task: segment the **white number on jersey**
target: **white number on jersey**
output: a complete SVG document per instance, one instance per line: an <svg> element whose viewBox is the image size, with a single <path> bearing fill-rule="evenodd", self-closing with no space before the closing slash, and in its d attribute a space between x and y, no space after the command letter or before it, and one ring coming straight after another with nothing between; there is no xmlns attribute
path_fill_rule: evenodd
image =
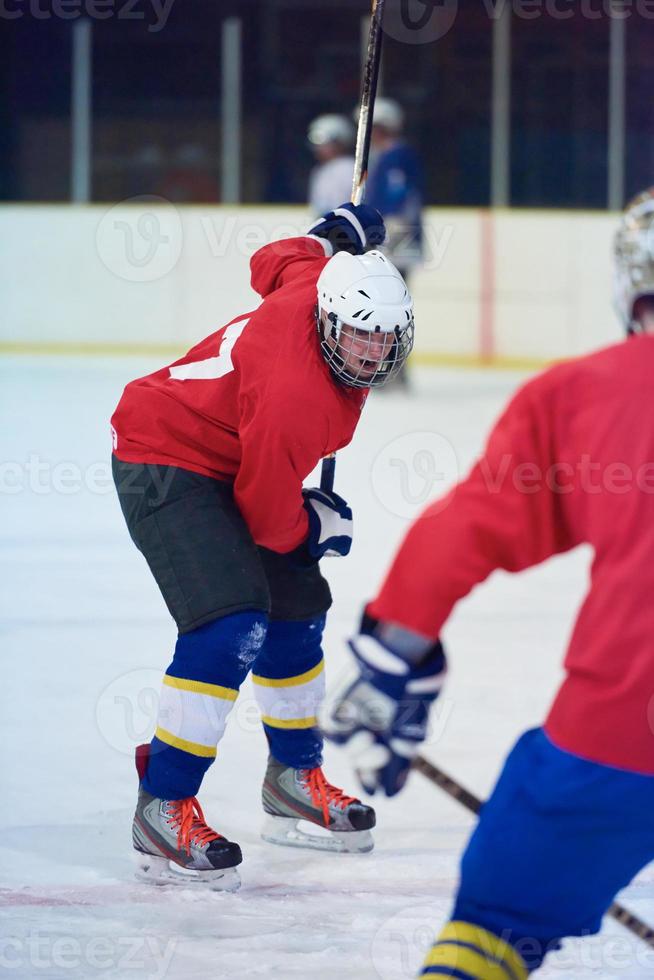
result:
<svg viewBox="0 0 654 980"><path fill-rule="evenodd" d="M223 377L235 369L232 359L232 351L238 339L249 321L249 317L243 320L235 322L227 327L220 344L219 353L215 356L195 362L174 366L169 369L171 378L178 380L204 380L217 379Z"/></svg>

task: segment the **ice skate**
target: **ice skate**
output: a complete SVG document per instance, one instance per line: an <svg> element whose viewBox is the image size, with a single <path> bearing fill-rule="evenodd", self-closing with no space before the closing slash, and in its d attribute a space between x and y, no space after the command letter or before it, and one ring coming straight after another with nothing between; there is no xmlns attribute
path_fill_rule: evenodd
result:
<svg viewBox="0 0 654 980"><path fill-rule="evenodd" d="M136 810L133 821L132 833L137 879L152 884L180 884L186 887L201 886L214 890L234 891L240 887L240 878L235 868L243 861L239 845L226 839L207 825L200 805L195 797L178 800L167 800L152 796L140 784Z"/></svg>
<svg viewBox="0 0 654 980"><path fill-rule="evenodd" d="M272 843L345 853L364 853L373 850L374 840L370 831L375 825L375 813L373 809L328 783L321 768L295 769L280 763L270 756L262 790L262 801L266 816L262 832L263 839Z"/></svg>

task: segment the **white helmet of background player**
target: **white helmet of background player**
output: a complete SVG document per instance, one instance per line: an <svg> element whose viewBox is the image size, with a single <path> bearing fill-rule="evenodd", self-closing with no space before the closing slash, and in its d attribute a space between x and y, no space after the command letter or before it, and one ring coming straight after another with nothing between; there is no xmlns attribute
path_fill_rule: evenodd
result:
<svg viewBox="0 0 654 980"><path fill-rule="evenodd" d="M638 299L647 296L654 298L654 187L639 194L627 205L614 241L614 295L615 307L625 327L629 333L637 332L640 328L634 314L634 308Z"/></svg>
<svg viewBox="0 0 654 980"><path fill-rule="evenodd" d="M373 111L373 126L381 127L392 133L396 134L401 132L404 126L404 111L398 102L392 99L382 97L378 97L375 101ZM359 112L359 107L356 107L353 112L353 118L358 124Z"/></svg>
<svg viewBox="0 0 654 980"><path fill-rule="evenodd" d="M318 327L323 355L336 378L345 385L357 388L379 387L395 376L405 363L413 346L414 332L413 302L402 276L388 258L379 251L373 250L357 257L342 250L333 256L325 266L318 280Z"/></svg>
<svg viewBox="0 0 654 980"><path fill-rule="evenodd" d="M336 114L325 114L317 117L310 123L307 135L309 142L314 146L323 146L329 143L338 143L347 149L354 144L354 129L347 117Z"/></svg>
<svg viewBox="0 0 654 980"><path fill-rule="evenodd" d="M375 100L373 111L373 125L382 127L394 133L399 133L403 129L404 123L404 113L399 103L392 99L384 98L381 97Z"/></svg>

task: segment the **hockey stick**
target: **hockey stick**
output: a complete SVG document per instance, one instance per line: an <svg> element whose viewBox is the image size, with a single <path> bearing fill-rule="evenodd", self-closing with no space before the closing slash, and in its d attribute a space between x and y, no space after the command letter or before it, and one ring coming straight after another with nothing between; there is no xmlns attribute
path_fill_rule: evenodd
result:
<svg viewBox="0 0 654 980"><path fill-rule="evenodd" d="M351 201L355 206L362 202L367 177L374 104L378 80L382 38L382 24L385 0L372 0L371 16L366 59L363 67L359 115L357 133ZM320 484L321 489L331 492L334 486L336 455L333 453L323 459Z"/></svg>
<svg viewBox="0 0 654 980"><path fill-rule="evenodd" d="M418 756L413 760L412 768L420 773L473 813L479 814L483 805L482 801L422 756ZM654 949L654 930L638 917L619 904L614 902L608 909L608 914L643 941L650 947Z"/></svg>
<svg viewBox="0 0 654 980"><path fill-rule="evenodd" d="M382 25L385 0L372 0L372 7L366 59L363 70L360 101L351 201L355 205L360 204L363 198L367 176L373 117L373 112L378 80L382 40Z"/></svg>

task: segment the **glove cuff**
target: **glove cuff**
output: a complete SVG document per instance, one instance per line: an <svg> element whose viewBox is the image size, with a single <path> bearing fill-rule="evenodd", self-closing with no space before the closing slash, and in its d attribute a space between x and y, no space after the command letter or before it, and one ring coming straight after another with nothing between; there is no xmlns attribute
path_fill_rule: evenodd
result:
<svg viewBox="0 0 654 980"><path fill-rule="evenodd" d="M442 647L439 639L434 640L397 624L381 621L373 617L364 611L360 628L360 634L373 636L385 648L404 661L412 669L426 662L439 652L442 654Z"/></svg>

